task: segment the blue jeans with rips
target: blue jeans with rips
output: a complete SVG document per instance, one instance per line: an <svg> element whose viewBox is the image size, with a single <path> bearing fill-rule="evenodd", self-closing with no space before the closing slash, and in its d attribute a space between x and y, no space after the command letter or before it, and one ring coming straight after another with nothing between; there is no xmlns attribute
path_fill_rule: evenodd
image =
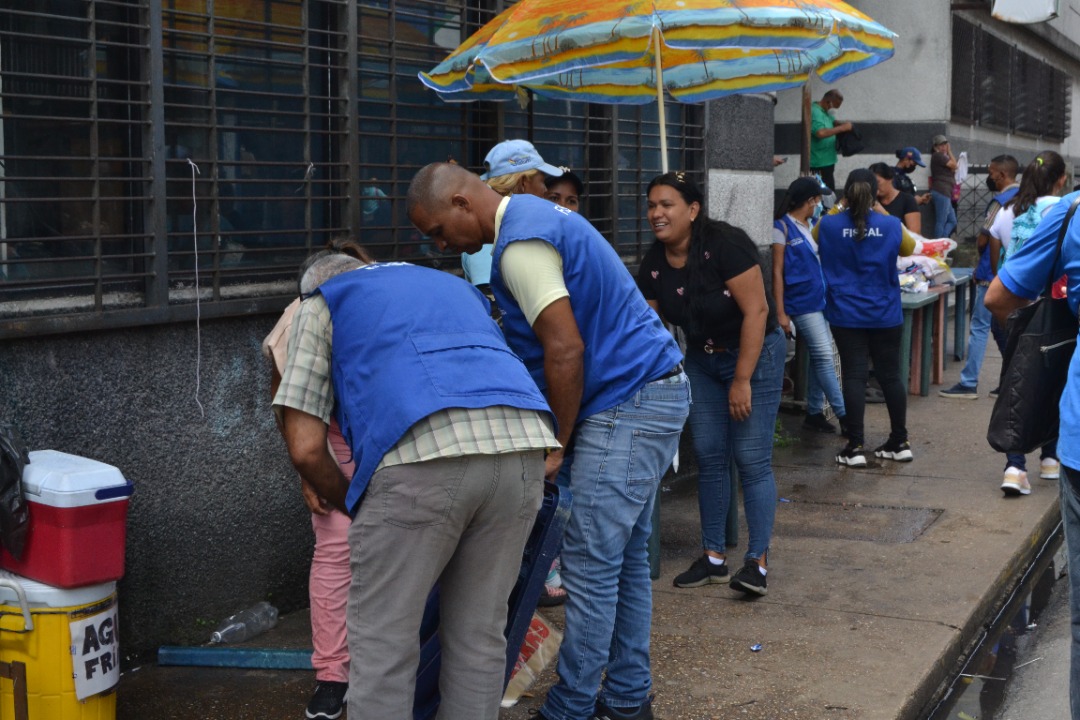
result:
<svg viewBox="0 0 1080 720"><path fill-rule="evenodd" d="M766 335L757 365L751 379L752 407L750 417L740 422L731 420L728 398L739 350L706 353L700 349L690 348L687 353L687 369L694 395L689 422L699 466L698 494L703 546L707 550L726 554L726 528L729 504L731 500L730 463L735 461L744 495L744 507L749 538L745 559L759 559L767 552L771 539L777 500L775 480L771 463L776 419L781 397L786 350L783 332L778 329Z"/></svg>
<svg viewBox="0 0 1080 720"><path fill-rule="evenodd" d="M1080 570L1080 510L1080 471L1063 465L1061 469L1060 484L1061 497L1060 502L1067 554L1071 625L1070 706L1072 720L1080 720Z"/></svg>
<svg viewBox="0 0 1080 720"><path fill-rule="evenodd" d="M549 692L541 711L548 720L586 720L593 717L599 689L600 699L611 708L632 707L645 702L651 689L650 646L652 599L647 547L657 489L678 448L679 437L689 411L690 385L684 372L675 377L648 383L622 404L584 419L575 432L569 487L574 498L562 546L562 578L568 597L565 606L565 633L558 659L558 682Z"/></svg>
<svg viewBox="0 0 1080 720"><path fill-rule="evenodd" d="M844 401L835 369L832 339L830 328L821 311L792 316L798 333L805 339L810 359L810 370L808 374L807 401L807 413L811 415L821 414L826 398L838 418L846 415Z"/></svg>
<svg viewBox="0 0 1080 720"><path fill-rule="evenodd" d="M960 376L960 383L965 386L975 388L977 385L990 330L992 315L985 305L984 300L988 288L980 283L976 287L969 334L967 359Z"/></svg>
<svg viewBox="0 0 1080 720"><path fill-rule="evenodd" d="M934 239L950 237L957 225L957 219L955 211L952 205L951 197L935 191L931 191L931 196L935 212Z"/></svg>

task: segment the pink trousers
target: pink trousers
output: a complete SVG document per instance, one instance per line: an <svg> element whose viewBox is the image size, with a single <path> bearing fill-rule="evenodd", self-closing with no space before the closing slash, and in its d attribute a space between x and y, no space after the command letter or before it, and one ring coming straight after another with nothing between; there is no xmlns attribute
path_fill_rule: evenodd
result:
<svg viewBox="0 0 1080 720"><path fill-rule="evenodd" d="M346 611L351 574L348 533L352 518L335 509L324 515L312 514L312 524L315 536L315 545L309 580L309 589L313 652L311 661L319 681L349 682L349 656L346 625ZM328 434L330 446L346 478L352 478L354 467L350 451L335 420L331 421Z"/></svg>

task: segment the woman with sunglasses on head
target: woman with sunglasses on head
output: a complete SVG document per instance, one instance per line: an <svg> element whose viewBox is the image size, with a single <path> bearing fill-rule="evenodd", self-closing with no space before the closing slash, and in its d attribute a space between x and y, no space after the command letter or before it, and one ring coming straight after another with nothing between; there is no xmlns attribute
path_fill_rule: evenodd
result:
<svg viewBox="0 0 1080 720"><path fill-rule="evenodd" d="M767 594L767 562L776 508L776 486L771 463L775 423L781 395L786 345L765 286L758 248L742 229L703 215L703 195L696 185L680 172L660 174L648 185L648 219L657 239L641 263L637 282L648 302L664 320L684 328L687 338L686 367L693 394L689 423L699 467L699 503L704 554L674 580L674 586L688 588L729 581L733 588L751 595ZM730 576L726 560L726 524L731 497L730 462L735 461L743 490L749 543L742 568Z"/></svg>

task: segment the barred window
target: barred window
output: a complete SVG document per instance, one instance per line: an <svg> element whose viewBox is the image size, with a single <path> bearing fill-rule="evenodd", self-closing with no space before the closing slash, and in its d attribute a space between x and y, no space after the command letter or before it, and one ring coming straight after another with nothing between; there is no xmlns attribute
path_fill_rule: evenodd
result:
<svg viewBox="0 0 1080 720"><path fill-rule="evenodd" d="M961 18L953 17L951 115L953 120L1001 130L1060 141L1068 137L1071 131L1071 114L1072 82L1068 74Z"/></svg>
<svg viewBox="0 0 1080 720"><path fill-rule="evenodd" d="M606 106L535 98L524 110L513 103L445 103L418 81L417 72L431 68L499 10L490 0L11 0L0 7L0 337L149 324L276 310L295 292L295 272L303 257L335 235L354 235L380 259L404 259L456 271L459 257L440 253L407 222L404 198L411 177L426 163L450 158L477 171L491 146L507 138L530 138L550 163L569 166L587 183L582 211L633 265L653 239L644 219L644 186L660 168L657 106ZM701 177L703 108L672 103L666 110L671 164Z"/></svg>

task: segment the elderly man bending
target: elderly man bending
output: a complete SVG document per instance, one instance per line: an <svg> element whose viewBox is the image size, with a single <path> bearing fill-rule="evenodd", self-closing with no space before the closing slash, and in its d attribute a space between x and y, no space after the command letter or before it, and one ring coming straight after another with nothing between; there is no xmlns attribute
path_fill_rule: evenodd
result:
<svg viewBox="0 0 1080 720"><path fill-rule="evenodd" d="M549 408L521 361L509 351L482 295L469 284L446 273L401 263L363 264L348 256L321 254L303 274L301 293L312 292L298 310L275 406L283 415L284 435L293 464L327 501L354 516L349 531L352 574L348 608L348 629L351 664L348 703L361 718L411 720L419 651L419 631L426 599L435 582L440 582L440 720L496 720L504 675L506 606L520 566L523 549L541 503L545 448L555 447ZM327 424L334 415L357 465L352 479L345 478L327 448Z"/></svg>

